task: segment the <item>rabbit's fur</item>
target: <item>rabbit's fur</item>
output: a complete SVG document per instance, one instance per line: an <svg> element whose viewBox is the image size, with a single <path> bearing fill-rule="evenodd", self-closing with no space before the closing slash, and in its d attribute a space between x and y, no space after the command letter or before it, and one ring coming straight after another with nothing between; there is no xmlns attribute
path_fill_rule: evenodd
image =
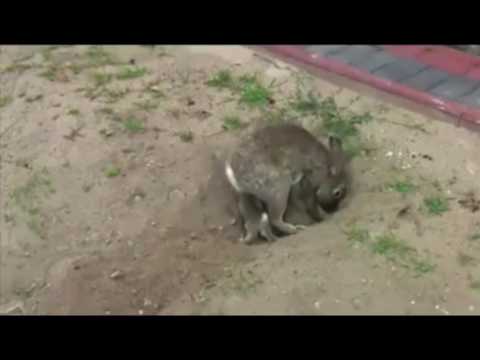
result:
<svg viewBox="0 0 480 360"><path fill-rule="evenodd" d="M329 150L311 134L300 126L285 124L269 126L256 131L239 145L225 165L226 175L230 183L239 195L239 210L244 219L246 233L242 241L251 242L259 233L271 241L276 239L273 229L285 234L294 234L306 226L292 224L284 221L285 212L290 206L308 215L314 221L319 221L325 217L325 211L333 211L346 194L347 184L344 170L347 162L340 139L329 137Z"/></svg>

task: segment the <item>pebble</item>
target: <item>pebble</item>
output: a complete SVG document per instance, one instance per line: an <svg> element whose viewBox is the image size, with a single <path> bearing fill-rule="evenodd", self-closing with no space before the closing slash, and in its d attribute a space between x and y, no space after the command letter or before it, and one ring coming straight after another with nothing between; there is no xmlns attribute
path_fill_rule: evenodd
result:
<svg viewBox="0 0 480 360"><path fill-rule="evenodd" d="M109 315L112 313L109 311L105 311L105 315Z"/></svg>
<svg viewBox="0 0 480 360"><path fill-rule="evenodd" d="M143 315L144 313L144 311L143 310L139 310L138 313L139 315Z"/></svg>
<svg viewBox="0 0 480 360"><path fill-rule="evenodd" d="M356 298L352 300L352 304L354 308L358 310L359 308L360 310L361 305L361 301L358 299Z"/></svg>
<svg viewBox="0 0 480 360"><path fill-rule="evenodd" d="M321 303L320 301L316 301L314 304L314 306L316 309L320 309Z"/></svg>
<svg viewBox="0 0 480 360"><path fill-rule="evenodd" d="M13 301L4 305L0 306L0 314L11 315L20 315L24 314L24 304L21 302L17 301Z"/></svg>
<svg viewBox="0 0 480 360"><path fill-rule="evenodd" d="M117 270L118 271L113 272L110 276L111 279L115 280L120 278L124 276L124 275L121 271Z"/></svg>
<svg viewBox="0 0 480 360"><path fill-rule="evenodd" d="M468 309L470 309L468 310L472 312L476 309L475 308L473 305L470 305Z"/></svg>
<svg viewBox="0 0 480 360"><path fill-rule="evenodd" d="M411 300L410 303L411 305L415 305L416 303L416 301L415 300Z"/></svg>

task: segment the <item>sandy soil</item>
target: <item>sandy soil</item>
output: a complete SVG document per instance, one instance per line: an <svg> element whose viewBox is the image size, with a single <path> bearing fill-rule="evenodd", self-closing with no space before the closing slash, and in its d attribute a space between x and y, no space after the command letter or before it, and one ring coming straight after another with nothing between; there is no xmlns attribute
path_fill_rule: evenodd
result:
<svg viewBox="0 0 480 360"><path fill-rule="evenodd" d="M477 177L480 165L476 152L480 144L477 135L373 95L307 74L302 70L243 47L183 46L174 47L106 46L45 47L7 46L0 47L0 212L1 216L0 313L17 314L478 314L480 309L480 227ZM237 243L241 230L233 198L221 172L221 160L239 139L259 124L280 119L289 113L299 91L333 99L343 114L370 114L371 119L358 125L356 156L352 163L353 187L343 207L328 220L272 244L261 243L249 246ZM245 93L211 86L221 70L237 78L252 74L271 91L267 102L254 107L241 100ZM295 119L321 136L322 117L296 109Z"/></svg>

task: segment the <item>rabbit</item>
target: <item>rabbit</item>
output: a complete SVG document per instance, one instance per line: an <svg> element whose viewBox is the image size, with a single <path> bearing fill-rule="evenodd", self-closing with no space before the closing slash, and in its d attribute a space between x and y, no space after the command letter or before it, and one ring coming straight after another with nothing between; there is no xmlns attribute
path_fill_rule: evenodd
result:
<svg viewBox="0 0 480 360"><path fill-rule="evenodd" d="M228 180L239 196L240 213L244 217L246 234L241 240L248 243L258 235L251 232L258 231L272 241L276 239L270 226L284 234L290 235L306 228L306 225L288 223L283 220L289 203L306 212L316 221L321 221L329 212L334 211L346 194L347 186L345 170L348 160L342 148L341 139L329 136L329 150L303 127L290 124L263 127L241 142L225 163L225 173Z"/></svg>

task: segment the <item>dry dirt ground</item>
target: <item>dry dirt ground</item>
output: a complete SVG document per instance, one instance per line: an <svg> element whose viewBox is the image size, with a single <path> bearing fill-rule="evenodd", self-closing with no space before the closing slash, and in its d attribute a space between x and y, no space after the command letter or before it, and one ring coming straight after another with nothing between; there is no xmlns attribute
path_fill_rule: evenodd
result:
<svg viewBox="0 0 480 360"><path fill-rule="evenodd" d="M478 135L366 93L312 76L302 70L243 47L181 46L174 47L110 46L100 47L80 46L50 47L4 46L0 48L0 210L1 214L0 313L18 314L478 314L480 310L480 226L477 176L480 170ZM297 120L320 136L332 132L343 137L352 155L352 189L341 210L322 223L272 244L260 243L248 246L237 243L241 231L231 191L224 182L220 161L236 141L259 124Z"/></svg>

